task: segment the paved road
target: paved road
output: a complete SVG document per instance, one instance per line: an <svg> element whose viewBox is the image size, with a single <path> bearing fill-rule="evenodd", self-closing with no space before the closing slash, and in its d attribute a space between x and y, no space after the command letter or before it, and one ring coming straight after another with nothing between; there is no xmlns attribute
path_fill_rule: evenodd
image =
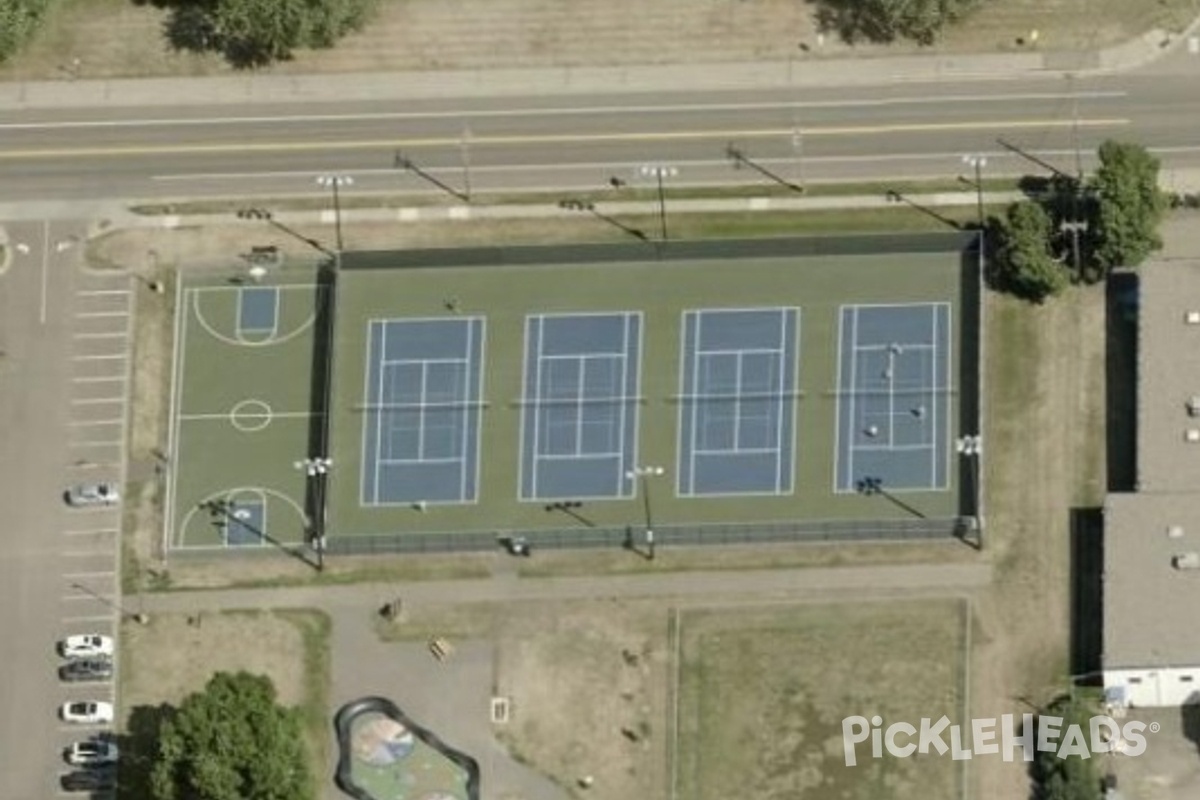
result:
<svg viewBox="0 0 1200 800"><path fill-rule="evenodd" d="M5 545L0 564L0 658L6 678L0 683L0 745L6 767L0 771L0 797L13 800L40 800L54 795L57 775L64 770L61 748L92 728L68 729L55 717L58 705L69 699L113 700L113 685L59 686L56 677L55 641L65 634L96 631L110 634L116 629L111 599L117 593L116 540L120 510L72 511L63 507L62 488L77 480L119 479L121 472L124 408L124 380L129 298L125 278L88 276L77 271L78 238L86 232L82 222L31 222L7 225L13 262L0 278L0 426L3 431L3 456L0 460L0 506L5 509Z"/></svg>
<svg viewBox="0 0 1200 800"><path fill-rule="evenodd" d="M1200 116L1200 55L1166 73L1097 76L1074 79L1042 75L1013 80L911 85L724 91L527 96L372 102L279 103L264 105L0 110L0 180L29 199L251 195L318 192L313 176L330 170L355 176L355 191L440 191L394 163L397 150L439 179L461 190L602 188L613 175L634 185L648 183L637 171L645 163L669 163L680 168L674 184L763 183L762 175L750 168L736 169L726 150L731 141L756 162L788 181L957 176L963 153L987 152L991 174L1022 174L1034 168L996 145L1002 136L1073 171L1076 143L1085 154L1107 137L1135 138L1153 147L1171 168L1200 171L1200 138L1193 121Z"/></svg>

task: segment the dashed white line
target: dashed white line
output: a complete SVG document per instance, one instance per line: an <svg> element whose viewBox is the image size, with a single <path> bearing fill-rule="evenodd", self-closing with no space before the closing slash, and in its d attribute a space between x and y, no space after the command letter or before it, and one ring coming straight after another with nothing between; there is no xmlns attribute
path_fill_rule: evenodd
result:
<svg viewBox="0 0 1200 800"><path fill-rule="evenodd" d="M124 317L128 316L128 310L122 310L120 311L109 311L87 312L82 312L75 315L76 319L91 318L103 318Z"/></svg>
<svg viewBox="0 0 1200 800"><path fill-rule="evenodd" d="M88 383L111 382L123 382L125 377L122 373L121 375L96 377L77 377L72 379L72 383Z"/></svg>
<svg viewBox="0 0 1200 800"><path fill-rule="evenodd" d="M74 334L72 338L83 339L112 339L123 338L127 336L124 330L119 332L93 332L78 333Z"/></svg>
<svg viewBox="0 0 1200 800"><path fill-rule="evenodd" d="M116 419L96 420L80 420L68 422L70 427L86 427L112 425L121 424L124 422L123 418L114 418Z"/></svg>
<svg viewBox="0 0 1200 800"><path fill-rule="evenodd" d="M99 290L82 290L77 293L81 296L95 296L118 295L129 295L129 289L101 289Z"/></svg>

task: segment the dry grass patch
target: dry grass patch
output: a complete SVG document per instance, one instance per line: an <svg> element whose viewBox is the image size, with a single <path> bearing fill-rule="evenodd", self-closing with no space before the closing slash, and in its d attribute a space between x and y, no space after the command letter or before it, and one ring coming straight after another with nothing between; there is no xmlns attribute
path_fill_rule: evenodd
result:
<svg viewBox="0 0 1200 800"><path fill-rule="evenodd" d="M850 46L829 35L818 45L813 4L796 0L676 0L648 4L640 0L611 0L602 4L576 0L384 0L375 20L331 50L299 51L293 59L265 70L280 73L591 66L815 59L854 56L867 57L919 52L1005 51L1019 48L1015 40L1038 28L1041 48L1058 50L1109 45L1155 27L1178 29L1197 12L1195 0L1008 0L983 3L978 11L930 49L907 43ZM168 14L150 3L137 4L130 0L65 0L27 51L0 69L0 79L233 74L233 70L218 56L174 51L161 34Z"/></svg>
<svg viewBox="0 0 1200 800"><path fill-rule="evenodd" d="M978 625L974 716L983 718L1021 712L1046 701L1065 687L1070 636L1070 509L1100 505L1105 487L1104 288L1074 288L1041 307L989 294L986 369L989 409L984 435L991 458L984 458L988 517L985 539L986 552L996 565L996 578L977 604ZM1028 790L1024 764L1006 764L997 758L978 760L979 786L993 796L1019 796Z"/></svg>
<svg viewBox="0 0 1200 800"><path fill-rule="evenodd" d="M918 726L921 719L948 716L953 723L964 719L965 624L969 606L960 601L943 600L879 604L818 604L685 612L680 622L680 672L677 777L677 797L701 800L748 796L768 800L873 800L884 796L892 800L947 800L960 798L961 763L939 755L871 759L869 745L859 747L858 765L845 766L841 722L846 716L880 714L885 726L901 720Z"/></svg>

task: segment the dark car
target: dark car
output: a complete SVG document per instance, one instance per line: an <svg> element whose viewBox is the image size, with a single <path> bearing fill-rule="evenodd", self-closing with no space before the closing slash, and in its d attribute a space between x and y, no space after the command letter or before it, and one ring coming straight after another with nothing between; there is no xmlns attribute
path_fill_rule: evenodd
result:
<svg viewBox="0 0 1200 800"><path fill-rule="evenodd" d="M61 781L62 790L70 792L96 791L110 789L115 786L116 778L115 770L107 769L90 769L73 771L62 776Z"/></svg>
<svg viewBox="0 0 1200 800"><path fill-rule="evenodd" d="M111 679L113 675L113 665L111 660L96 658L72 661L59 667L59 676L61 681L68 682L99 681Z"/></svg>

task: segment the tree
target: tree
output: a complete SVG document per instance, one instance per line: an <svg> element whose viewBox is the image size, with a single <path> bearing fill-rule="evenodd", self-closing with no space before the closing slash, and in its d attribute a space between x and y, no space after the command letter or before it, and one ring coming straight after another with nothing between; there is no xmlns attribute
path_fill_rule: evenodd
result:
<svg viewBox="0 0 1200 800"><path fill-rule="evenodd" d="M150 775L152 800L312 800L313 788L299 712L277 705L275 689L269 678L240 672L214 674L203 691L187 696L176 713L163 723L158 746L158 756Z"/></svg>
<svg viewBox="0 0 1200 800"><path fill-rule="evenodd" d="M54 0L0 0L0 62L4 61L19 51L38 29Z"/></svg>
<svg viewBox="0 0 1200 800"><path fill-rule="evenodd" d="M1009 205L1003 218L991 220L988 233L992 251L989 261L991 282L995 287L1039 303L1063 290L1069 283L1069 277L1063 266L1054 259L1049 248L1052 232L1052 219L1042 206L1034 202L1024 201Z"/></svg>
<svg viewBox="0 0 1200 800"><path fill-rule="evenodd" d="M1106 140L1098 150L1100 165L1089 187L1092 198L1092 211L1089 234L1093 258L1104 274L1115 267L1140 265L1151 252L1163 245L1157 231L1167 208L1167 199L1158 186L1159 161L1140 145Z"/></svg>
<svg viewBox="0 0 1200 800"><path fill-rule="evenodd" d="M1041 789L1037 796L1043 800L1101 800L1101 784L1095 765L1095 759L1072 754L1060 759L1056 750L1043 751L1038 750L1033 766L1033 774ZM1042 712L1043 716L1061 717L1063 722L1059 729L1064 732L1072 725L1077 725L1084 736L1088 735L1092 710L1084 700L1062 697L1052 703Z"/></svg>
<svg viewBox="0 0 1200 800"><path fill-rule="evenodd" d="M889 42L899 38L908 38L923 44L931 44L945 25L961 17L975 4L975 0L811 0L819 4L817 19L823 28L837 31L844 39L851 42L863 39L879 42Z"/></svg>

